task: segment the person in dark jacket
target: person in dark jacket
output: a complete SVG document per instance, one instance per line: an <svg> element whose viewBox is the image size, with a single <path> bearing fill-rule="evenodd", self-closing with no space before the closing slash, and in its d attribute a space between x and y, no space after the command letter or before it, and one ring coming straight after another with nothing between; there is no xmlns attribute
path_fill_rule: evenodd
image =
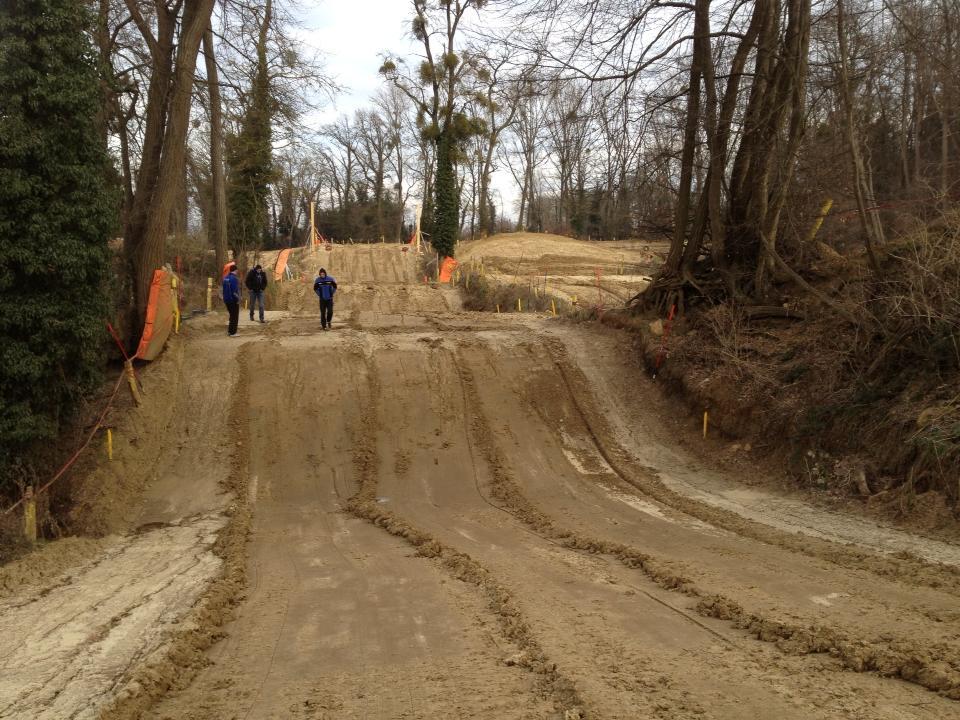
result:
<svg viewBox="0 0 960 720"><path fill-rule="evenodd" d="M237 334L241 293L240 284L237 274L237 268L236 264L232 264L223 280L222 287L222 295L229 314L228 335L232 337Z"/></svg>
<svg viewBox="0 0 960 720"><path fill-rule="evenodd" d="M334 278L327 275L325 268L320 268L319 272L314 284L314 291L318 295L320 308L321 322L322 328L325 330L332 328L333 306L333 301L334 295L337 289L337 284Z"/></svg>
<svg viewBox="0 0 960 720"><path fill-rule="evenodd" d="M268 281L266 273L263 270L261 265L257 264L254 268L249 271L245 279L245 286L250 292L250 320L254 321L254 308L255 304L259 306L259 322L264 323L264 296Z"/></svg>

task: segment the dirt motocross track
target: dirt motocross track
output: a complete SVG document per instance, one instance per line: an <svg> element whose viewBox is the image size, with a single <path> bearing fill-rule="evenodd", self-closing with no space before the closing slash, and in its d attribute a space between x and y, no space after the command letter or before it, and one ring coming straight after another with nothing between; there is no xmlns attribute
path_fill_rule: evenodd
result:
<svg viewBox="0 0 960 720"><path fill-rule="evenodd" d="M960 549L741 486L682 451L643 398L656 390L633 366L622 337L610 329L534 315L464 313L454 290L423 285L415 256L390 246L341 246L296 260L310 276L321 262L340 283L333 332L321 332L310 283L287 282L266 326L242 320L239 339L226 338L223 315L192 321L183 340L146 374L180 380L159 419L166 440L156 447L126 446L131 476L149 465L141 499L125 515L134 532L112 534L64 574L33 583L0 582L0 718L551 718L960 718Z"/></svg>

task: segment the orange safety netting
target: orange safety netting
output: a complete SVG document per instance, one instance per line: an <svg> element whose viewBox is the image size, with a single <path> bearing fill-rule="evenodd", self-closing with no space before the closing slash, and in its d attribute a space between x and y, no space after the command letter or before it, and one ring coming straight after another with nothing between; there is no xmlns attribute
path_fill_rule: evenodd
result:
<svg viewBox="0 0 960 720"><path fill-rule="evenodd" d="M281 251L278 256L274 271L275 280L281 280L286 269L291 250L289 248Z"/></svg>
<svg viewBox="0 0 960 720"><path fill-rule="evenodd" d="M136 353L134 357L149 361L155 359L160 353L173 328L174 316L173 300L171 286L171 274L162 269L157 269L154 274L150 289L143 333Z"/></svg>
<svg viewBox="0 0 960 720"><path fill-rule="evenodd" d="M444 283L449 283L451 280L453 272L459 263L452 257L445 257L441 262L439 274L439 282Z"/></svg>

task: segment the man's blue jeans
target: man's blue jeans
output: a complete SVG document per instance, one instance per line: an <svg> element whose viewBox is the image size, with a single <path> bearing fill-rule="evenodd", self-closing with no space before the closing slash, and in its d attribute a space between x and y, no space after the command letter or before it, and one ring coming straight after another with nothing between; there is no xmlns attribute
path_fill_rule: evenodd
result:
<svg viewBox="0 0 960 720"><path fill-rule="evenodd" d="M264 323L264 291L251 291L249 308L250 312L250 319L254 320L254 306L259 303L259 320Z"/></svg>

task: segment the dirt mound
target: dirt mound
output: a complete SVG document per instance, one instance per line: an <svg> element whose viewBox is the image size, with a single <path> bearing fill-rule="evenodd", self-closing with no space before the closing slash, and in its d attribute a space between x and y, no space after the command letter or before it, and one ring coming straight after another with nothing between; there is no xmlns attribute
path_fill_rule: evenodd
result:
<svg viewBox="0 0 960 720"><path fill-rule="evenodd" d="M457 256L464 267L464 272L472 272L495 286L513 286L518 289L526 289L534 298L544 294L561 301L585 307L590 306L619 307L648 283L650 274L666 248L663 243L637 240L612 242L584 241L556 235L528 233L511 233L463 243L459 246ZM475 302L474 307L484 304Z"/></svg>

